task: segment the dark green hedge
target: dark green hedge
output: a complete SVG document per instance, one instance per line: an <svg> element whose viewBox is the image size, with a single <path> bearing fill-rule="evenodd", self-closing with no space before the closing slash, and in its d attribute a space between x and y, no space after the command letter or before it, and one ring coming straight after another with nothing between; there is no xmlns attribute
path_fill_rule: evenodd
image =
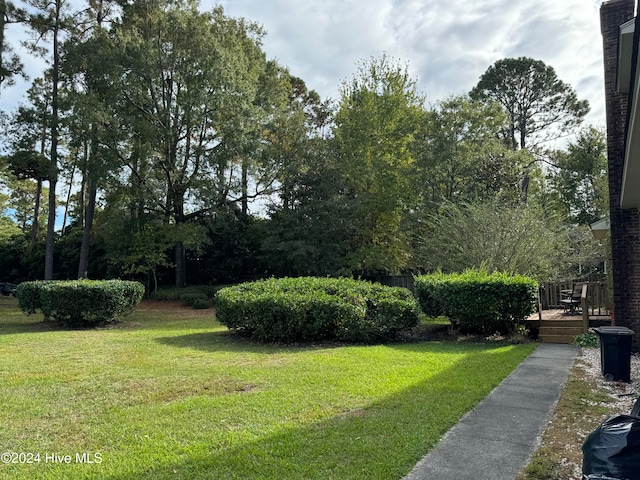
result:
<svg viewBox="0 0 640 480"><path fill-rule="evenodd" d="M189 293L181 296L180 299L185 306L189 306L195 308L209 308L209 300L205 293ZM202 307L205 303L207 304L207 307ZM198 305L198 307L195 306Z"/></svg>
<svg viewBox="0 0 640 480"><path fill-rule="evenodd" d="M472 332L489 333L497 332L506 333L513 332L535 308L537 283L534 279L518 275L512 276L497 272L490 274L481 270L469 270L463 273L453 274L438 273L416 277L415 282L416 296L424 312L430 316L444 315L458 323L463 330Z"/></svg>
<svg viewBox="0 0 640 480"><path fill-rule="evenodd" d="M165 301L184 301L183 297L186 295L194 295L203 296L209 299L213 298L218 290L225 286L220 285L194 285L181 288L173 287L161 287L150 295L152 300Z"/></svg>
<svg viewBox="0 0 640 480"><path fill-rule="evenodd" d="M18 285L16 292L16 296L18 299L19 306L24 313L31 314L36 313L36 311L41 310L42 301L41 300L41 293L45 285L51 282L45 281L31 281L27 282L23 282Z"/></svg>
<svg viewBox="0 0 640 480"><path fill-rule="evenodd" d="M246 283L220 290L215 297L216 315L219 322L231 329L260 341L279 342L335 340L353 343L372 343L396 338L400 332L409 330L417 325L419 308L411 293L405 289L349 279L338 279L304 277L294 278L272 279Z"/></svg>
<svg viewBox="0 0 640 480"><path fill-rule="evenodd" d="M131 313L141 300L144 293L144 286L137 282L115 280L101 281L79 280L77 281L44 281L24 282L19 285L16 294L18 298L20 307L25 313L30 314L40 310L44 314L45 318L71 327L88 327L115 321L117 317Z"/></svg>

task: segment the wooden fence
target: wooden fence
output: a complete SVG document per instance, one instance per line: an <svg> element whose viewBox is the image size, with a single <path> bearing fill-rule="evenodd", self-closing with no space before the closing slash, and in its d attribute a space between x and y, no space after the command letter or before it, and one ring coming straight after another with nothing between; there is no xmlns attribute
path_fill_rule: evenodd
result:
<svg viewBox="0 0 640 480"><path fill-rule="evenodd" d="M414 290L414 279L413 275L372 275L368 276L359 277L363 280L380 283L380 284L388 286L392 286L403 287L409 289L413 294Z"/></svg>

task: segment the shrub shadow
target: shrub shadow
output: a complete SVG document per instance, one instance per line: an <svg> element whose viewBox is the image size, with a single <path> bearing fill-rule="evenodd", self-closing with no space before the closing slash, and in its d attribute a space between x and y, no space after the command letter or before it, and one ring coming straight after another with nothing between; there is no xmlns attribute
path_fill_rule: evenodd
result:
<svg viewBox="0 0 640 480"><path fill-rule="evenodd" d="M133 478L175 479L179 478L198 479L218 478L233 479L344 479L383 480L403 478L413 467L461 417L487 395L509 372L502 372L492 377L493 382L487 382L486 378L469 381L462 385L451 380L460 377L471 368L479 368L487 362L493 365L504 363L505 352L492 352L492 347L464 357L437 375L361 409L343 412L326 420L298 428L282 429L276 434L210 451L207 455L197 455L175 463L150 463L146 469L121 474L100 476L112 480L126 480ZM369 437L367 442L362 441L363 437Z"/></svg>
<svg viewBox="0 0 640 480"><path fill-rule="evenodd" d="M280 353L284 350L292 352L301 351L312 349L321 349L338 348L351 345L327 342L323 343L267 344L254 341L230 331L217 331L215 332L203 332L174 336L168 336L155 338L155 341L169 346L183 348L191 348L207 352L234 351L241 352Z"/></svg>

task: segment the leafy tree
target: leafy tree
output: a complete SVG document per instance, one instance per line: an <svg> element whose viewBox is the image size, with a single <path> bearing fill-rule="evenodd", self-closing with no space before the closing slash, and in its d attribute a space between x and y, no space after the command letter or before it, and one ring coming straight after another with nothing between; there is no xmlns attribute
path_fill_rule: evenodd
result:
<svg viewBox="0 0 640 480"><path fill-rule="evenodd" d="M277 75L272 75L270 80L280 82L280 88L276 89L285 95L278 115L270 122L263 138L267 141L264 154L272 158L272 162L277 166L277 189L273 192L278 194L283 209L295 208L296 200L296 192L301 173L318 161L318 152L323 151L322 155L327 155L326 143L319 133L328 123L331 113L326 103L322 103L318 94L314 91L309 91L303 80L291 75L279 66L280 70ZM280 208L274 204L275 209Z"/></svg>
<svg viewBox="0 0 640 480"><path fill-rule="evenodd" d="M188 258L188 262L191 278L201 284L225 284L236 283L242 280L264 276L268 271L261 249L261 244L265 236L265 228L267 220L249 215L244 215L237 206L232 206L227 210L218 210L213 216L199 219L198 223L206 236L206 241L199 251L192 252Z"/></svg>
<svg viewBox="0 0 640 480"><path fill-rule="evenodd" d="M21 234L22 232L14 220L9 213L9 209L11 208L10 200L10 196L2 192L7 188L7 181L6 179L8 176L2 163L4 159L0 156L0 245L4 245L11 237Z"/></svg>
<svg viewBox="0 0 640 480"><path fill-rule="evenodd" d="M41 206L42 194L47 193L43 186L43 181L49 180L49 172L50 164L47 158L38 152L27 150L20 150L8 157L10 168L17 180L12 182L11 186L13 205L16 209L17 218L22 218L22 228L26 231L28 223L30 227L30 238L32 245L40 238L40 225L42 221L40 217L42 212Z"/></svg>
<svg viewBox="0 0 640 480"><path fill-rule="evenodd" d="M52 170L52 165L47 154L50 153L49 132L51 113L49 97L46 84L44 79L39 78L34 80L27 93L29 104L20 106L13 116L10 126L8 136L11 153L7 158L9 168L18 180L35 180L36 188L30 199L26 202L25 207L33 207L33 213L29 214L24 210L24 218L32 218L30 241L33 245L40 237L41 213L41 206L42 194L45 190L42 183L50 180L52 175L56 174L57 170ZM14 186L24 192L31 191L31 185L25 185L21 188Z"/></svg>
<svg viewBox="0 0 640 480"><path fill-rule="evenodd" d="M4 216L0 221L0 259L0 270L3 274L3 281L15 283L32 278L36 278L41 271L33 271L27 268L27 259L37 254L43 255L43 251L33 249L28 247L27 240L17 226ZM42 262L40 257L39 263L41 266Z"/></svg>
<svg viewBox="0 0 640 480"><path fill-rule="evenodd" d="M13 237L20 235L21 231L18 226L12 219L5 215L0 215L0 244L4 245Z"/></svg>
<svg viewBox="0 0 640 480"><path fill-rule="evenodd" d="M98 192L99 187L104 188L105 177L111 172L117 171L120 166L117 145L123 140L123 136L112 120L117 116L116 99L117 91L113 87L114 80L111 75L117 70L115 63L116 53L106 28L115 9L114 1L90 1L88 7L75 18L80 23L64 46L65 55L64 72L70 78L68 96L68 100L72 114L69 121L69 127L71 139L70 144L73 155L79 162L82 175L82 185L80 193L80 203L81 209L79 217L83 231L78 266L77 278L87 278L91 236Z"/></svg>
<svg viewBox="0 0 640 480"><path fill-rule="evenodd" d="M566 151L559 151L555 153L554 160L557 167L549 176L551 187L557 197L559 205L569 222L582 225L588 225L606 216L608 209L607 165L605 133L601 130L593 127L589 127L581 131L575 140L569 143Z"/></svg>
<svg viewBox="0 0 640 480"><path fill-rule="evenodd" d="M519 183L523 168L531 159L526 152L514 152L507 148L499 139L499 135L506 123L506 117L498 103L490 102L475 102L464 96L445 99L428 112L427 121L423 122L419 138L415 148L419 169L414 188L421 193L424 205L438 206L445 201L457 203L488 199L499 196L512 204L519 196Z"/></svg>
<svg viewBox="0 0 640 480"><path fill-rule="evenodd" d="M305 157L305 166L289 176L285 205L271 208L267 230L262 246L267 259L267 263L275 273L281 276L306 276L347 275L351 274L347 261L351 238L355 234L350 211L347 207L343 196L344 184L341 168L337 163L334 155L327 151L327 142L319 141L314 143Z"/></svg>
<svg viewBox="0 0 640 480"><path fill-rule="evenodd" d="M576 93L569 85L558 79L555 70L541 61L526 57L502 59L496 62L482 75L478 83L470 92L470 97L475 100L497 102L504 108L509 120L505 137L512 149L532 147L567 134L574 127L580 124L589 110L588 101L578 99Z"/></svg>
<svg viewBox="0 0 640 480"><path fill-rule="evenodd" d="M270 128L268 153L278 159L278 198L273 200L269 207L270 220L264 224L265 231L262 241L265 261L271 271L284 276L317 275L322 276L349 273L344 268L347 240L349 232L347 214L341 194L344 186L336 157L330 146L331 142L325 137L332 115L329 102L322 102L316 92L308 90L304 81L285 72L281 79L287 83L288 98L285 111Z"/></svg>
<svg viewBox="0 0 640 480"><path fill-rule="evenodd" d="M424 115L424 99L417 93L415 81L410 77L406 69L385 55L362 64L350 83L344 83L341 89L341 97L335 119L334 136L339 165L344 183L343 200L349 211L349 218L353 233L349 250L348 265L354 272L398 271L406 265L411 254L407 246L406 236L401 227L404 213L414 205L416 200L410 181L415 172L416 166L412 148L419 123Z"/></svg>
<svg viewBox="0 0 640 480"><path fill-rule="evenodd" d="M46 217L48 213L46 209L34 209L34 205L40 203L40 198L49 194L46 188L40 188L38 182L34 182L32 179L20 180L10 177L7 183L11 196L7 203L13 214L12 216L22 232L32 245L41 240L41 236L34 227L41 223Z"/></svg>
<svg viewBox="0 0 640 480"><path fill-rule="evenodd" d="M171 261L168 253L176 240L171 237L174 232L165 225L156 225L149 223L145 223L141 228L134 231L132 236L127 243L126 250L112 256L111 262L118 265L121 272L126 275L132 275L143 274L149 276L153 279L154 286L153 291L157 289L157 279L158 269L162 267L171 267Z"/></svg>
<svg viewBox="0 0 640 480"><path fill-rule="evenodd" d="M49 157L51 164L49 182L48 212L44 280L53 279L56 205L56 186L58 178L58 153L60 113L59 94L60 70L61 60L60 47L65 29L69 26L71 20L67 12L69 4L64 0L29 0L25 2L36 10L28 15L28 23L37 38L31 45L32 50L46 56L47 50L38 44L39 40L46 37L51 37L50 78L50 91L51 113L49 127L50 132L49 137L50 144Z"/></svg>
<svg viewBox="0 0 640 480"><path fill-rule="evenodd" d="M445 273L462 271L468 268L483 268L489 271L495 270L507 273L528 275L540 280L547 280L561 276L568 253L569 243L562 225L552 220L546 220L539 210L531 206L521 205L506 205L498 201L485 201L464 205L446 204L436 213L432 215L429 222L423 226L421 243L418 247L419 254L423 267L428 270L442 269Z"/></svg>
<svg viewBox="0 0 640 480"><path fill-rule="evenodd" d="M14 53L11 45L6 42L5 31L8 25L24 21L25 12L21 9L15 7L14 3L4 0L0 0L0 95L3 85L10 85L14 82L15 76L20 75L24 77L23 69L23 65L18 56Z"/></svg>
<svg viewBox="0 0 640 480"><path fill-rule="evenodd" d="M119 73L121 79L124 119L140 143L132 145L128 161L133 179L146 194L146 208L153 211L167 223L176 226L176 232L182 231L182 226L226 203L240 202L272 190L257 187L272 184L271 167L257 151L261 146L262 127L272 118L269 101L261 90L267 64L260 46L262 31L256 24L226 17L221 7L205 13L198 12L196 3L191 1L130 3L124 7L122 23L115 29L115 49L124 53ZM184 243L178 235L175 250L176 286L184 286L186 279ZM249 183L257 188L255 193L248 193Z"/></svg>
<svg viewBox="0 0 640 480"><path fill-rule="evenodd" d="M572 278L585 278L592 274L602 275L607 256L607 246L594 238L593 233L588 225L570 225L565 227L567 236L568 254L561 264L563 269L561 277L565 279Z"/></svg>

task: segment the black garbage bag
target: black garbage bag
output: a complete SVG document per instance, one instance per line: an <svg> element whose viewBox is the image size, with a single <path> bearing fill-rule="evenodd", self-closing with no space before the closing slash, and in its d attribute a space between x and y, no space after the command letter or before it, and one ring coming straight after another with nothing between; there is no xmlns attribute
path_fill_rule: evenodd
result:
<svg viewBox="0 0 640 480"><path fill-rule="evenodd" d="M586 478L613 478L621 480L640 480L640 416L640 398L636 403L630 415L613 415L608 418L589 435L582 448L583 452L583 473Z"/></svg>

